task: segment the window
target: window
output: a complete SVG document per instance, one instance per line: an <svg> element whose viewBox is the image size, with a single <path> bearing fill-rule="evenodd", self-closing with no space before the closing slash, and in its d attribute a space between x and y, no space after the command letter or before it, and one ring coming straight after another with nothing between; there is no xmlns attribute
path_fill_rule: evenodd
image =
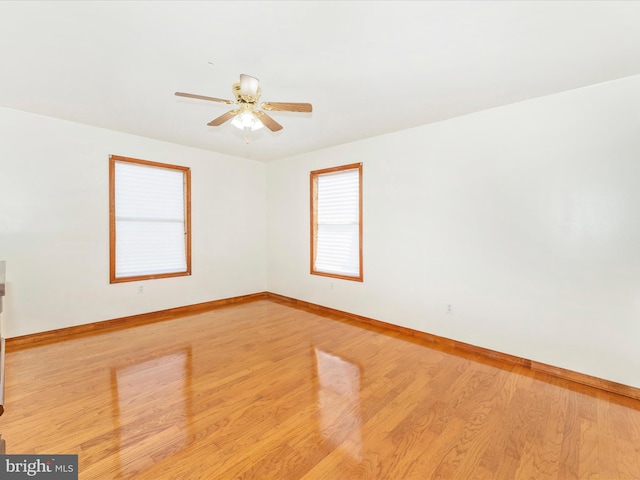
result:
<svg viewBox="0 0 640 480"><path fill-rule="evenodd" d="M311 211L311 274L328 276L358 281L363 281L362 256L362 164L353 164L315 171L310 173Z"/></svg>
<svg viewBox="0 0 640 480"><path fill-rule="evenodd" d="M114 283L176 276L191 275L190 195L190 168L122 157L111 155L110 163L110 282Z"/></svg>

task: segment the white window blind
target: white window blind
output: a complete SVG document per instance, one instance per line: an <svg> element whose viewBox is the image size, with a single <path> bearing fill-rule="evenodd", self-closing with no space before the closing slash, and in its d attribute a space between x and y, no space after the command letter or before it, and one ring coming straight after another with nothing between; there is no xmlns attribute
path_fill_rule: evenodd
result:
<svg viewBox="0 0 640 480"><path fill-rule="evenodd" d="M185 207L185 171L176 169L160 167L128 162L116 161L114 165L115 171L115 278L146 276L186 272L187 266Z"/></svg>
<svg viewBox="0 0 640 480"><path fill-rule="evenodd" d="M323 174L317 176L316 193L316 209L315 253L314 266L316 271L333 274L354 277L360 277L360 173L358 168Z"/></svg>

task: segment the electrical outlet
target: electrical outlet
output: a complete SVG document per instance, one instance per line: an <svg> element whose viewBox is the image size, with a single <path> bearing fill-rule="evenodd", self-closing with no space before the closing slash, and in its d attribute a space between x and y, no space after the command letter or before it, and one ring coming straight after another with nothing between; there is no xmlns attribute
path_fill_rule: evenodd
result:
<svg viewBox="0 0 640 480"><path fill-rule="evenodd" d="M140 294L143 294L144 292L144 287L143 285L139 285L138 288L138 292L136 293Z"/></svg>
<svg viewBox="0 0 640 480"><path fill-rule="evenodd" d="M452 309L452 305L451 304L447 304L447 308L446 313L450 315L454 314L453 313Z"/></svg>

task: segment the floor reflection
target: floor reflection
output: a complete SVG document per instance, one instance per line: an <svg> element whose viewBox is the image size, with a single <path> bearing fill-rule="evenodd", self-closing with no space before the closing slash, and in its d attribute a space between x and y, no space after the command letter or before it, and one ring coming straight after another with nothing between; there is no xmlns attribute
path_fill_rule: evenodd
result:
<svg viewBox="0 0 640 480"><path fill-rule="evenodd" d="M345 450L353 460L360 461L362 457L362 445L360 399L361 372L359 366L340 357L314 347L318 382L317 401L319 410L321 434L333 448Z"/></svg>
<svg viewBox="0 0 640 480"><path fill-rule="evenodd" d="M130 478L156 463L161 461L187 446L192 440L192 433L189 427L190 411L190 388L192 375L191 360L191 349L188 347L182 350L137 363L112 369L112 382L114 386L117 430L119 441L119 473L122 478Z"/></svg>

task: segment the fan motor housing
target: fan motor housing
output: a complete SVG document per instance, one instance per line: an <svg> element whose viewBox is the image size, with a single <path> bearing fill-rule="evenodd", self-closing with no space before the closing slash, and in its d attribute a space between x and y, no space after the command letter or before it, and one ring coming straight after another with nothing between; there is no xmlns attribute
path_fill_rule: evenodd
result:
<svg viewBox="0 0 640 480"><path fill-rule="evenodd" d="M241 92L240 82L235 82L232 86L232 91L237 101L243 103L248 103L252 104L256 104L261 95L261 89L259 86L256 92L256 97L247 94L243 95Z"/></svg>

